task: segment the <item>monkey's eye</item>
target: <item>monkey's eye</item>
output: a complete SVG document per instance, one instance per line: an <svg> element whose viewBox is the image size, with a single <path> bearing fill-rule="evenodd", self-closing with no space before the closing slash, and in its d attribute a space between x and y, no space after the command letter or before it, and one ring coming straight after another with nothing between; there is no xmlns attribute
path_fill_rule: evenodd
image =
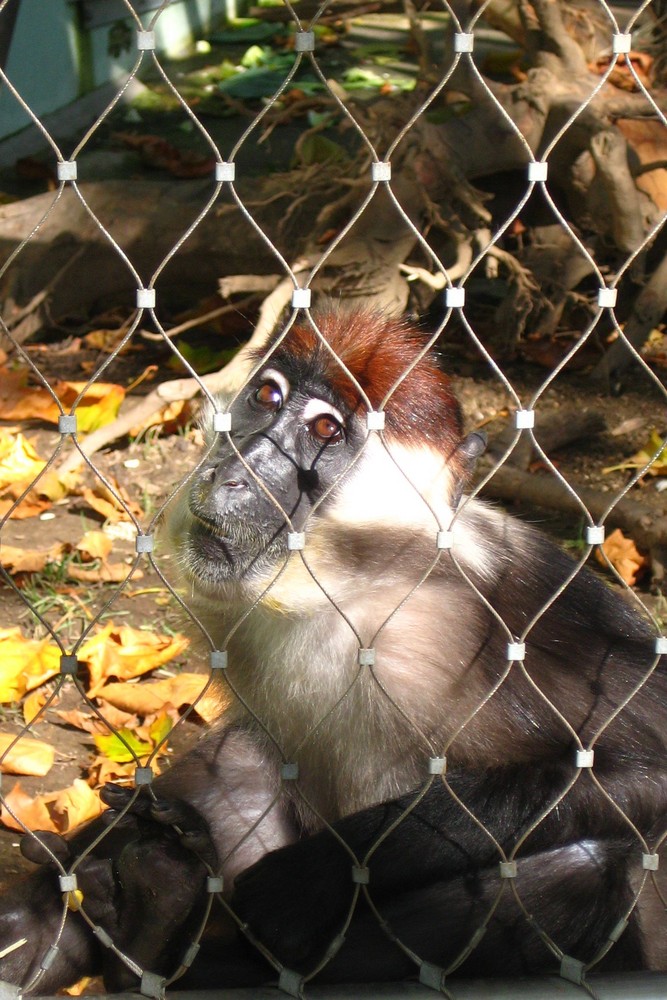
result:
<svg viewBox="0 0 667 1000"><path fill-rule="evenodd" d="M281 409L284 401L283 392L276 382L270 381L266 381L257 389L254 395L255 402L265 409L276 412Z"/></svg>
<svg viewBox="0 0 667 1000"><path fill-rule="evenodd" d="M342 440L344 435L341 423L331 415L324 414L319 416L310 422L309 427L310 433L321 442L330 443L334 443Z"/></svg>

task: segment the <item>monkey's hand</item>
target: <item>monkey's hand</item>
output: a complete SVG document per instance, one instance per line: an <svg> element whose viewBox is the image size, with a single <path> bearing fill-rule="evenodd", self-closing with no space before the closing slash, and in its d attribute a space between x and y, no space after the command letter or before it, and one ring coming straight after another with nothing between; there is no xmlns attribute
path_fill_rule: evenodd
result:
<svg viewBox="0 0 667 1000"><path fill-rule="evenodd" d="M172 975L180 966L203 917L206 905L206 876L217 864L216 853L204 821L192 807L179 800L155 798L146 791L133 798L133 791L108 784L102 791L102 798L110 808L104 815L106 821L127 838L115 860L116 877L114 944L141 969L167 976ZM113 951L106 951L104 957L104 976L107 987L115 991L137 987L137 977L131 966Z"/></svg>
<svg viewBox="0 0 667 1000"><path fill-rule="evenodd" d="M83 892L90 907L103 920L114 894L114 876L109 859L92 856L77 871L77 894L64 894L58 876L73 859L69 843L56 834L40 832L23 838L22 851L28 859L42 865L37 872L19 881L1 896L0 903L0 980L24 987L25 991L50 993L63 986L70 985L84 976L98 973L102 967L99 945L79 913L68 907L68 901L74 907Z"/></svg>
<svg viewBox="0 0 667 1000"><path fill-rule="evenodd" d="M137 973L146 970L168 976L177 968L206 905L205 881L208 868L216 856L201 818L184 805L139 796L125 816L118 813L128 806L132 793L108 785L102 796L112 808L68 841L54 834L44 833L23 838L22 852L42 867L5 894L0 902L0 979L26 987L29 991L52 992L86 975L103 974L110 989L124 989L137 984ZM59 874L74 869L77 889L64 896Z"/></svg>

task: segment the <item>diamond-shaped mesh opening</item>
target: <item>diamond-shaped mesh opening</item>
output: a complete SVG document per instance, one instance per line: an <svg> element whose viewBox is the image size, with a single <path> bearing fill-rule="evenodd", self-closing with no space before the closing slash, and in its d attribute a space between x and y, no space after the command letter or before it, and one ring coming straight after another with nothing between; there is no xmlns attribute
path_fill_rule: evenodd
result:
<svg viewBox="0 0 667 1000"><path fill-rule="evenodd" d="M102 23L114 68L101 110L66 137L47 118L12 53L28 33L11 0L0 2L1 100L43 143L40 155L22 164L48 191L7 209L1 259L4 409L18 425L23 378L42 390L40 456L13 430L24 477L7 480L0 504L0 574L10 613L0 636L0 677L8 710L0 771L23 773L16 761L53 716L88 728L100 752L94 776L57 798L26 801L10 777L0 791L4 821L41 869L0 903L0 993L49 992L93 974L156 998L174 984L251 987L272 981L289 995L308 995L310 982L412 979L456 997L458 977L555 973L593 996L592 974L663 968L664 896L659 862L665 833L665 641L657 604L648 607L606 540L619 525L653 550L656 580L664 517L650 472L664 472L665 392L661 373L665 256L665 6L661 0L615 5L599 0L499 3L470 0L391 12L285 2L199 40L197 64L169 58L170 32L194 3L91 3L62 8L93 48ZM115 426L116 437L146 434L146 420L169 402L203 398L197 457L175 468L157 502L144 457L145 503L126 489L122 477L140 461L106 462L99 414L115 401L124 357L152 342L176 370ZM103 570L93 579L73 561L45 594L31 583L35 568L16 552L17 524L53 514L76 491L129 547L120 566L95 549ZM160 667L186 648L181 635L144 638L121 624L127 604L141 593L144 572L164 590L157 607L174 607L196 641L186 654L209 668L176 702L175 684L139 722L110 699L115 681ZM561 448L599 429L585 411L593 383L603 395L629 389L644 406L617 433L637 435L643 447L596 490L562 467ZM39 335L92 302L116 333L82 368L86 375L65 388ZM563 510L581 531L572 557L481 495ZM200 323L231 323L247 312L255 333L226 366L177 338ZM169 760L167 748L198 712L214 723L193 748ZM192 288L220 292L193 316L174 318ZM103 150L136 159L121 181L107 177ZM588 572L596 554L614 574L618 596ZM474 433L463 436L449 365ZM146 128L156 107L168 138ZM139 176L140 159L170 179ZM92 789L108 777L104 811ZM72 581L100 584L82 597ZM642 427L648 397L655 420ZM66 839L82 815L93 820Z"/></svg>

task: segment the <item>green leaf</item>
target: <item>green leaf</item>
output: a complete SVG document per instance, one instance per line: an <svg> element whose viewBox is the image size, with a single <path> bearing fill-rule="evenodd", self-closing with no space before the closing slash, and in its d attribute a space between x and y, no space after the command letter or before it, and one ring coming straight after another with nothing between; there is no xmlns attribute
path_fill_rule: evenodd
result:
<svg viewBox="0 0 667 1000"><path fill-rule="evenodd" d="M349 163L349 155L342 146L323 135L315 133L306 136L299 146L299 158L301 163L308 166L315 164L334 163Z"/></svg>
<svg viewBox="0 0 667 1000"><path fill-rule="evenodd" d="M189 364L200 374L205 374L219 369L229 362L237 352L237 348L219 348L205 344L194 345L186 340L177 339L176 344L179 351ZM168 363L170 367L178 370L181 366L179 359L174 356Z"/></svg>
<svg viewBox="0 0 667 1000"><path fill-rule="evenodd" d="M149 735L155 746L163 743L167 737L172 728L172 721L166 712L162 712L149 727Z"/></svg>
<svg viewBox="0 0 667 1000"><path fill-rule="evenodd" d="M226 31L217 33L209 39L214 44L249 44L261 42L285 33L285 27L281 24L277 25L251 19L244 19L249 22Z"/></svg>
<svg viewBox="0 0 667 1000"><path fill-rule="evenodd" d="M140 740L131 730L123 728L114 733L107 735L95 735L94 740L98 751L111 760L117 763L131 763L136 757L140 758L149 755L153 749L153 744Z"/></svg>

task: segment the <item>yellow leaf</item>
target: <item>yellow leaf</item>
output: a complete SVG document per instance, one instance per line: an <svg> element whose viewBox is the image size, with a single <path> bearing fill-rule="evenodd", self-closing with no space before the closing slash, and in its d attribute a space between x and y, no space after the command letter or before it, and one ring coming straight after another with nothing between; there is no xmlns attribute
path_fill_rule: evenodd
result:
<svg viewBox="0 0 667 1000"><path fill-rule="evenodd" d="M127 680L155 669L181 653L190 643L184 635L167 636L140 630L124 625L117 628L110 621L103 630L84 644L79 652L79 658L87 662L90 675L89 693L91 697L97 695L109 676L121 680Z"/></svg>
<svg viewBox="0 0 667 1000"><path fill-rule="evenodd" d="M36 689L24 697L22 705L24 724L29 725L37 717L40 711L47 701L48 695L44 690Z"/></svg>
<svg viewBox="0 0 667 1000"><path fill-rule="evenodd" d="M659 432L653 429L648 440L638 452L626 461L615 466L604 468L604 473L637 469L642 469L651 463L645 474L655 476L667 474L667 443Z"/></svg>
<svg viewBox="0 0 667 1000"><path fill-rule="evenodd" d="M46 463L41 459L30 442L21 434L10 434L6 431L0 431L0 516L4 516L12 509L13 503L23 495L35 478L44 468ZM52 502L67 496L74 488L80 477L78 473L70 473L61 478L55 472L46 472L22 500L20 506L11 513L12 518L23 518L36 515L49 508Z"/></svg>
<svg viewBox="0 0 667 1000"><path fill-rule="evenodd" d="M166 712L162 712L151 725L149 729L149 734L150 738L153 742L154 746L160 746L163 753L166 748L166 739L172 728L172 722Z"/></svg>
<svg viewBox="0 0 667 1000"><path fill-rule="evenodd" d="M48 743L23 735L14 743L15 737L10 734L0 734L0 772L5 773L38 776L45 776L53 765L55 757L55 748Z"/></svg>
<svg viewBox="0 0 667 1000"><path fill-rule="evenodd" d="M20 433L10 435L3 431L0 434L0 491L4 491L10 486L18 483L27 484L43 469L46 463L39 456L32 444Z"/></svg>
<svg viewBox="0 0 667 1000"><path fill-rule="evenodd" d="M64 995L77 997L86 991L89 985L92 981L91 977L84 977L72 986L63 988L59 992L64 994Z"/></svg>
<svg viewBox="0 0 667 1000"><path fill-rule="evenodd" d="M52 388L62 407L58 406L51 393L42 387L26 387L24 376L3 369L0 381L0 418L4 420L38 419L56 424L63 409L68 412L83 391L83 396L76 406L77 430L81 433L87 433L111 422L116 416L125 395L123 387L115 384L98 382L91 385L87 383L58 380L53 383Z"/></svg>
<svg viewBox="0 0 667 1000"><path fill-rule="evenodd" d="M0 703L14 702L20 699L26 692L38 687L60 671L60 650L48 640L30 640L23 638L20 627L5 629L0 629Z"/></svg>

